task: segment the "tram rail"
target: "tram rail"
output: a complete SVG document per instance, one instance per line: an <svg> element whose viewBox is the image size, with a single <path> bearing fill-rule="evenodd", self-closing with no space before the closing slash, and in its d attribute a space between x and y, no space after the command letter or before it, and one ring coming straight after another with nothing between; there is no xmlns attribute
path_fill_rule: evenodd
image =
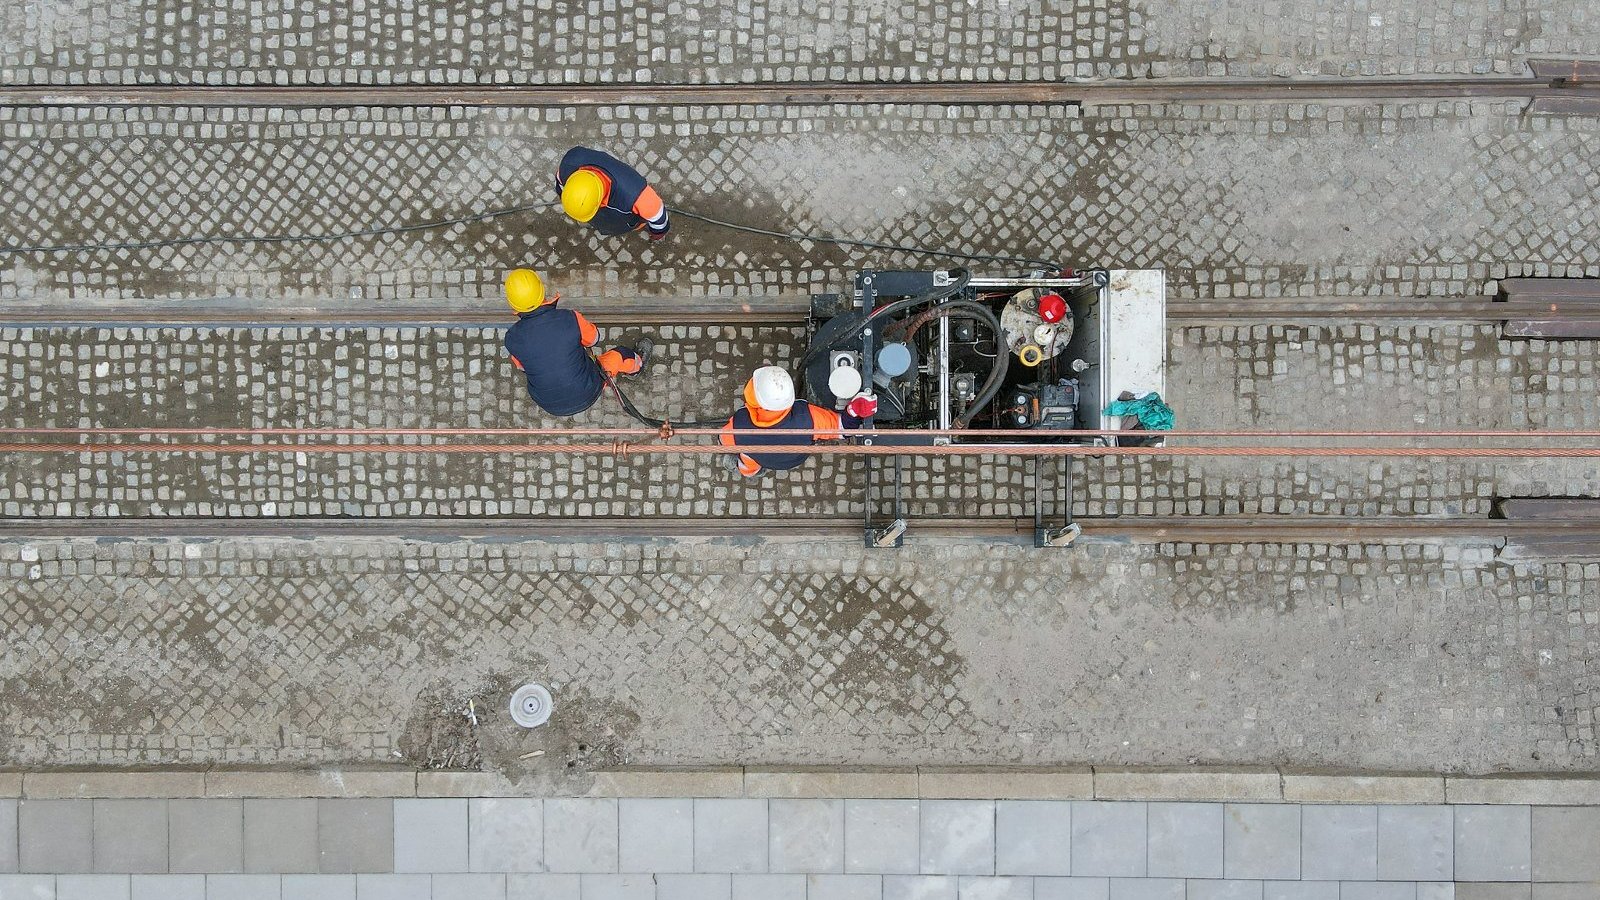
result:
<svg viewBox="0 0 1600 900"><path fill-rule="evenodd" d="M683 537L792 538L858 538L862 522L855 516L784 516L780 517L668 516L594 516L582 518L524 516L454 517L204 517L157 516L101 518L0 518L0 540L88 537L238 538L243 537L317 538L322 537L429 539L443 537L510 539ZM1173 517L1077 517L1086 537L1107 541L1135 543L1235 543L1360 542L1402 543L1447 540L1509 541L1600 540L1600 518L1515 520L1484 517L1434 517L1256 516L1205 515ZM929 516L916 520L916 537L1031 537L1036 523L1030 516L971 517Z"/></svg>
<svg viewBox="0 0 1600 900"><path fill-rule="evenodd" d="M873 82L826 82L621 85L583 84L539 85L126 85L14 85L0 88L0 105L34 107L129 106L290 107L475 106L484 107L573 107L730 105L907 104L964 105L1062 105L1082 107L1177 102L1244 102L1369 101L1400 99L1529 99L1555 113L1583 113L1600 106L1600 62L1544 59L1530 61L1528 76L1218 79L1157 79L1114 81Z"/></svg>
<svg viewBox="0 0 1600 900"><path fill-rule="evenodd" d="M24 301L0 312L0 326L7 327L429 327L508 327L512 320L497 304L483 303L479 309L462 306L460 299L441 299L441 308L430 310L415 306L397 309L393 305L337 306L333 299L326 307L276 310L225 304L209 307L199 302L97 306L93 318L78 318L46 305L29 308ZM1516 312L1485 294L1450 297L1403 297L1399 296L1196 299L1172 299L1167 306L1168 321L1244 323L1310 322L1322 320L1490 323L1505 321ZM737 301L585 298L585 316L599 325L612 326L804 326L809 306L807 296Z"/></svg>

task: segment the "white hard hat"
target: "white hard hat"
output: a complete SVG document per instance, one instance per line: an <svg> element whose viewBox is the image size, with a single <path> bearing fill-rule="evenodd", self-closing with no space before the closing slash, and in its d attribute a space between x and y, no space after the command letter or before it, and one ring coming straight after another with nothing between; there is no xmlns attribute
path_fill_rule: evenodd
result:
<svg viewBox="0 0 1600 900"><path fill-rule="evenodd" d="M758 406L765 410L773 412L787 411L792 407L795 401L794 385L791 377L785 369L777 366L764 366L755 370L751 380L755 399Z"/></svg>
<svg viewBox="0 0 1600 900"><path fill-rule="evenodd" d="M845 365L834 368L830 373L828 383L829 391L837 398L849 398L860 392L862 385L861 373L854 366Z"/></svg>

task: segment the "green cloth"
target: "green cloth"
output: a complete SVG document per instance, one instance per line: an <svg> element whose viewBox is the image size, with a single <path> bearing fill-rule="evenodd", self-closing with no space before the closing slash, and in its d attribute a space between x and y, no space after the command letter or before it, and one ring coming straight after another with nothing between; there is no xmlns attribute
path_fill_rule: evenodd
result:
<svg viewBox="0 0 1600 900"><path fill-rule="evenodd" d="M1164 403L1158 393L1153 392L1132 400L1119 400L1113 402L1103 410L1105 415L1136 417L1146 430L1171 430L1175 421L1174 411Z"/></svg>

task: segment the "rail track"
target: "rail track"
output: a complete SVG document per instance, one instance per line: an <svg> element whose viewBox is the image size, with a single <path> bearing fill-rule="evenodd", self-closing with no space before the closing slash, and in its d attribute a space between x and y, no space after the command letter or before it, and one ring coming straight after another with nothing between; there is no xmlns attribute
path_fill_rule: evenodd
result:
<svg viewBox="0 0 1600 900"><path fill-rule="evenodd" d="M466 305L460 298L443 298L433 311L413 304L397 310L394 305L338 306L349 302L330 299L328 307L262 310L227 300L170 302L98 306L92 318L63 312L59 307L14 302L0 312L0 326L23 327L211 327L275 327L298 326L353 327L508 327L512 319L494 302ZM1457 297L1244 298L1221 300L1172 300L1167 309L1168 320L1187 322L1265 323L1322 320L1449 322L1501 322L1512 312L1490 296L1468 295ZM709 301L698 299L679 301L657 298L578 298L586 317L601 325L742 325L803 326L810 302L802 296Z"/></svg>
<svg viewBox="0 0 1600 900"><path fill-rule="evenodd" d="M474 87L470 86L0 86L0 105L27 107L138 106L270 107L470 106L485 107L562 107L853 103L958 105L1035 104L1098 107L1125 104L1245 102L1365 102L1412 99L1526 99L1532 112L1600 114L1600 63L1535 60L1529 77L1365 79L1167 80L1108 83L972 83ZM859 537L862 522L857 517L728 517L223 518L147 517L91 520L38 518L0 519L0 539L44 537L451 537L524 538L695 536L736 539L754 536ZM1553 521L1540 519L1192 516L1077 520L1093 539L1134 542L1265 543L1471 540L1498 543L1600 545L1600 516ZM497 303L441 298L436 307L355 306L330 298L327 304L266 312L236 300L125 304L96 310L93 319L64 316L59 308L13 304L0 313L0 324L18 327L84 326L165 327L385 326L504 327L511 319ZM1452 322L1502 322L1508 318L1505 304L1485 295L1453 297L1274 297L1172 301L1167 318L1180 323L1217 322L1247 324L1330 320ZM741 300L615 299L583 302L588 317L602 325L803 325L809 306L804 296ZM915 521L912 536L984 536L999 540L1029 538L1036 524L1028 517L934 518ZM402 446L372 452L408 452Z"/></svg>
<svg viewBox="0 0 1600 900"><path fill-rule="evenodd" d="M620 517L557 518L496 516L477 518L253 518L137 517L92 520L35 518L0 519L0 540L94 537L114 538L161 537L204 539L250 537L315 538L469 538L508 539L692 537L751 539L859 538L863 524L858 517ZM1600 517L1527 519L1391 517L1191 516L1181 517L1077 518L1087 538L1130 543L1226 543L1363 542L1400 543L1464 540L1490 542L1600 541ZM924 517L911 522L912 537L975 537L1032 539L1034 524L1032 517Z"/></svg>
<svg viewBox="0 0 1600 900"><path fill-rule="evenodd" d="M288 107L467 106L530 107L725 105L910 104L963 105L1034 104L1094 107L1127 104L1246 101L1254 102L1367 101L1398 99L1528 99L1551 113L1590 113L1600 108L1600 61L1533 60L1528 76L1369 78L1172 79L1108 82L822 82L767 84L555 85L514 86L432 85L30 85L0 87L0 105L39 107L114 106Z"/></svg>

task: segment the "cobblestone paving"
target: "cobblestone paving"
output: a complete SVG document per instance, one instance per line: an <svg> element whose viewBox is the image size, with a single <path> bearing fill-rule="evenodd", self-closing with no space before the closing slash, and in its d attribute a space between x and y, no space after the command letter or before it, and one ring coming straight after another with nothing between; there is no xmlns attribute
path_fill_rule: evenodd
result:
<svg viewBox="0 0 1600 900"><path fill-rule="evenodd" d="M1200 4L1159 3L1154 0L1033 0L1017 3L809 3L775 0L754 4L692 4L676 0L467 4L382 2L284 7L241 0L218 4L179 0L51 0L34 3L11 0L0 8L0 82L18 84L145 83L263 84L461 84L803 81L1038 80L1117 77L1518 73L1527 56L1600 56L1600 23L1592 6L1579 0L1374 0L1337 4L1305 0L1237 0Z"/></svg>
<svg viewBox="0 0 1600 900"><path fill-rule="evenodd" d="M1467 545L1122 546L1088 540L1071 554L925 540L897 553L864 552L852 541L435 542L247 539L217 541L3 541L0 554L9 600L0 610L0 765L406 760L438 764L444 746L515 776L581 776L591 765L724 763L1286 763L1449 771L1593 769L1600 565L1495 563L1490 547ZM558 716L549 730L514 729L503 714L506 691L532 677L553 686ZM460 713L471 697L484 723L474 732Z"/></svg>
<svg viewBox="0 0 1600 900"><path fill-rule="evenodd" d="M1341 294L1454 295L1489 290L1498 277L1526 274L1600 277L1600 213L1591 198L1600 175L1600 123L1596 119L1524 117L1516 104L1396 103L1363 106L1215 105L1128 107L1081 119L1071 110L1034 106L983 108L837 106L550 110L410 109L0 109L1 243L6 245L225 233L339 232L384 223L415 222L553 198L550 177L559 153L574 142L603 146L635 161L676 205L753 225L885 239L970 252L1047 255L1073 265L1166 266L1174 298ZM838 290L857 268L927 265L927 259L775 241L679 220L673 238L658 247L635 238L602 241L550 211L433 232L305 245L236 244L66 255L22 254L0 258L0 299L80 312L88 301L244 298L242 302L329 310L459 307L496 295L503 270L528 263L545 269L569 296L742 298Z"/></svg>
<svg viewBox="0 0 1600 900"><path fill-rule="evenodd" d="M8 363L0 391L0 423L16 426L319 427L508 427L631 424L608 397L576 421L538 418L492 328L305 328L3 329L0 344ZM805 469L748 486L707 459L536 458L508 453L496 456L12 456L0 462L0 514L7 516L400 516L857 515L863 503L861 462L818 458ZM1184 425L1199 428L1481 429L1544 430L1600 428L1600 367L1594 342L1499 341L1493 325L1263 326L1249 327L1191 326L1174 331L1169 393ZM1076 509L1079 515L1269 514L1485 515L1495 495L1587 494L1600 479L1595 461L1196 460L1080 462ZM745 374L761 363L792 364L804 337L797 329L679 326L657 332L659 369L628 386L641 408L709 418L730 413ZM924 460L908 470L908 499L916 515L1032 515L1031 468L1026 462L973 458ZM610 328L609 341L637 333Z"/></svg>

